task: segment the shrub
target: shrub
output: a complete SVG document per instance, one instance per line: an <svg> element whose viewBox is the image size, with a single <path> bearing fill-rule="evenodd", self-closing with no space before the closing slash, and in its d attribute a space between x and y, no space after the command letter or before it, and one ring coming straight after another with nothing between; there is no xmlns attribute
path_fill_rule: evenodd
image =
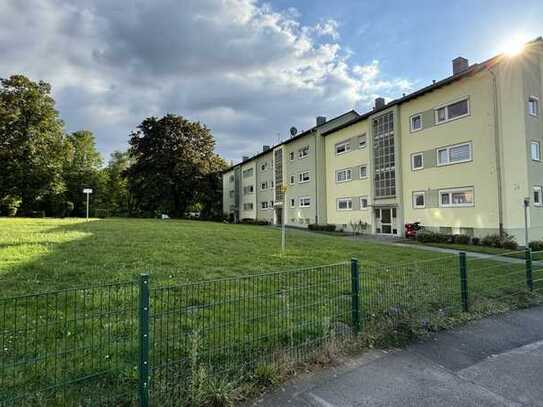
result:
<svg viewBox="0 0 543 407"><path fill-rule="evenodd" d="M540 241L535 241L529 242L529 248L533 251L543 251L543 241L539 240Z"/></svg>
<svg viewBox="0 0 543 407"><path fill-rule="evenodd" d="M493 235L488 235L484 237L481 241L481 245L491 247L501 248L502 246L503 241L501 236L497 234L491 234Z"/></svg>
<svg viewBox="0 0 543 407"><path fill-rule="evenodd" d="M70 201L66 201L65 204L65 216L70 216L74 209L74 203Z"/></svg>
<svg viewBox="0 0 543 407"><path fill-rule="evenodd" d="M0 215L5 216L15 216L19 207L21 203L21 199L13 195L8 195L0 200Z"/></svg>
<svg viewBox="0 0 543 407"><path fill-rule="evenodd" d="M96 209L95 212L95 217L100 218L105 218L109 217L109 210L107 209Z"/></svg>
<svg viewBox="0 0 543 407"><path fill-rule="evenodd" d="M308 225L308 230L319 231L334 232L336 229L336 225L334 224L326 224L322 225L316 224L312 224Z"/></svg>
<svg viewBox="0 0 543 407"><path fill-rule="evenodd" d="M478 237L472 237L471 239L471 243L474 245L478 245L480 244L480 240L482 240Z"/></svg>
<svg viewBox="0 0 543 407"><path fill-rule="evenodd" d="M503 240L502 245L503 248L510 250L518 250L518 243L515 241L511 239L505 239L507 240Z"/></svg>
<svg viewBox="0 0 543 407"><path fill-rule="evenodd" d="M461 244L469 244L471 241L471 237L468 235L462 234L460 234L455 236L455 242Z"/></svg>
<svg viewBox="0 0 543 407"><path fill-rule="evenodd" d="M265 220L257 220L249 218L243 218L245 219L241 219L240 223L250 225L269 225L269 222Z"/></svg>

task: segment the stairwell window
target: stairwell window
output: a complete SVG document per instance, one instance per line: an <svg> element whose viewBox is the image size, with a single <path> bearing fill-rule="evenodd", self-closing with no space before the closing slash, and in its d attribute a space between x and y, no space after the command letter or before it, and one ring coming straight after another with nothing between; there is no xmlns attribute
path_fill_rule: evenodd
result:
<svg viewBox="0 0 543 407"><path fill-rule="evenodd" d="M472 147L471 143L465 143L456 145L449 146L437 149L437 165L440 166L459 163L471 161L472 157Z"/></svg>
<svg viewBox="0 0 543 407"><path fill-rule="evenodd" d="M340 211L348 211L352 210L353 206L352 198L339 198L337 201L337 210Z"/></svg>
<svg viewBox="0 0 543 407"><path fill-rule="evenodd" d="M538 98L534 96L530 96L528 102L528 111L531 116L537 117L539 113L539 100Z"/></svg>
<svg viewBox="0 0 543 407"><path fill-rule="evenodd" d="M541 206L543 205L542 200L542 187L540 186L534 186L533 189L533 198L534 206Z"/></svg>
<svg viewBox="0 0 543 407"><path fill-rule="evenodd" d="M539 161L541 160L540 143L538 142L531 142L530 148L531 152L531 159L535 161Z"/></svg>
<svg viewBox="0 0 543 407"><path fill-rule="evenodd" d="M434 110L435 114L435 118L436 124L442 123L469 115L469 99L468 98L437 108Z"/></svg>

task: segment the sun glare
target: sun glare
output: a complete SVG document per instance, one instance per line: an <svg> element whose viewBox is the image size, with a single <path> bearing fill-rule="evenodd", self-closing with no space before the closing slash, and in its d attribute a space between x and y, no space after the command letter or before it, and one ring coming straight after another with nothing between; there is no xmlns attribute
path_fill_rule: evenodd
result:
<svg viewBox="0 0 543 407"><path fill-rule="evenodd" d="M508 56L512 57L517 55L522 52L527 41L527 38L524 36L514 36L510 40L506 42L502 48L503 53Z"/></svg>

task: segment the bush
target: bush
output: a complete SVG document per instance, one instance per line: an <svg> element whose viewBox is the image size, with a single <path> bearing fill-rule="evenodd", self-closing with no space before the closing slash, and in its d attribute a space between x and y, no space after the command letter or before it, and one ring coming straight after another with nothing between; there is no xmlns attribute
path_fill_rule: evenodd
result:
<svg viewBox="0 0 543 407"><path fill-rule="evenodd" d="M334 224L326 224L322 225L316 224L312 224L308 225L308 227L309 230L317 231L334 232L336 229L336 225Z"/></svg>
<svg viewBox="0 0 543 407"><path fill-rule="evenodd" d="M12 195L8 195L1 200L0 201L0 215L5 216L15 216L19 207L21 203L21 199Z"/></svg>
<svg viewBox="0 0 543 407"><path fill-rule="evenodd" d="M105 218L109 217L109 210L107 209L96 209L95 212L95 217L100 218Z"/></svg>
<svg viewBox="0 0 543 407"><path fill-rule="evenodd" d="M65 204L65 216L67 216L69 217L72 213L74 209L74 203L70 201L66 201Z"/></svg>
<svg viewBox="0 0 543 407"><path fill-rule="evenodd" d="M543 251L543 241L539 240L540 241L535 241L529 242L529 248L533 251Z"/></svg>
<svg viewBox="0 0 543 407"><path fill-rule="evenodd" d="M468 236L470 235L460 234L455 236L455 242L459 244L469 244L471 241L472 240L470 236Z"/></svg>
<svg viewBox="0 0 543 407"><path fill-rule="evenodd" d="M271 224L267 221L265 220L257 220L249 218L243 218L245 219L241 219L240 223L248 225L267 225Z"/></svg>
<svg viewBox="0 0 543 407"><path fill-rule="evenodd" d="M482 240L478 237L472 237L471 239L471 243L474 245L478 245L480 244L480 240Z"/></svg>
<svg viewBox="0 0 543 407"><path fill-rule="evenodd" d="M503 248L510 250L518 250L518 243L515 241L511 239L505 239L507 240L503 240L502 245Z"/></svg>
<svg viewBox="0 0 543 407"><path fill-rule="evenodd" d="M45 211L41 210L37 211L30 211L25 215L32 218L45 218L46 216Z"/></svg>
<svg viewBox="0 0 543 407"><path fill-rule="evenodd" d="M505 234L502 237L498 234L493 234L484 237L481 241L481 244L484 246L499 248L504 248L510 250L518 250L518 244L511 235Z"/></svg>

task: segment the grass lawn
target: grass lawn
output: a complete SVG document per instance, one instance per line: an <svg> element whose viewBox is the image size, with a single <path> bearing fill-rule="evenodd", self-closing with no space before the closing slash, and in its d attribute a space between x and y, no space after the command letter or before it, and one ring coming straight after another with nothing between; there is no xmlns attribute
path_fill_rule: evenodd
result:
<svg viewBox="0 0 543 407"><path fill-rule="evenodd" d="M355 328L349 259L356 256L361 264L360 301L363 332L368 343L395 344L398 336L445 326L461 314L461 291L457 256L371 242L289 229L287 233L287 254L280 256L281 230L270 227L173 220L115 219L85 221L73 219L5 219L0 219L0 317L0 407L4 396L10 406L13 397L48 387L63 386L64 381L100 373L93 385L77 385L67 392L51 395L62 399L48 399L49 405L99 405L97 395L106 397L105 405L126 405L125 400L133 400L137 381L138 339L137 286L132 283L140 273L149 272L152 286L150 325L155 404L178 405L178 401L191 399L194 406L204 404L195 394L206 394L205 385L217 393L225 391L224 379L274 382L270 368L259 365L287 349L297 355L311 351L334 330L347 331ZM476 313L491 313L541 301L526 292L525 266L522 261L507 262L484 259L467 259L470 308ZM543 290L543 269L534 267L534 292ZM73 288L84 288L13 299L9 296ZM224 381L209 382L197 377L208 375ZM195 386L193 380L201 380L205 384ZM241 277L267 273L251 279ZM108 283L107 287L87 288ZM39 404L33 398L28 405ZM161 399L158 394L174 398Z"/></svg>
<svg viewBox="0 0 543 407"><path fill-rule="evenodd" d="M396 248L364 241L351 241L344 238L287 229L287 257L280 256L281 238L280 230L274 228L193 221L130 219L112 219L85 221L78 219L14 219L0 218L0 276L3 286L1 296L99 284L107 282L132 280L141 273L149 272L154 283L179 283L205 279L213 279L349 261L352 256L358 257L362 265L408 263L417 260L427 260L445 257L443 255L404 248Z"/></svg>

